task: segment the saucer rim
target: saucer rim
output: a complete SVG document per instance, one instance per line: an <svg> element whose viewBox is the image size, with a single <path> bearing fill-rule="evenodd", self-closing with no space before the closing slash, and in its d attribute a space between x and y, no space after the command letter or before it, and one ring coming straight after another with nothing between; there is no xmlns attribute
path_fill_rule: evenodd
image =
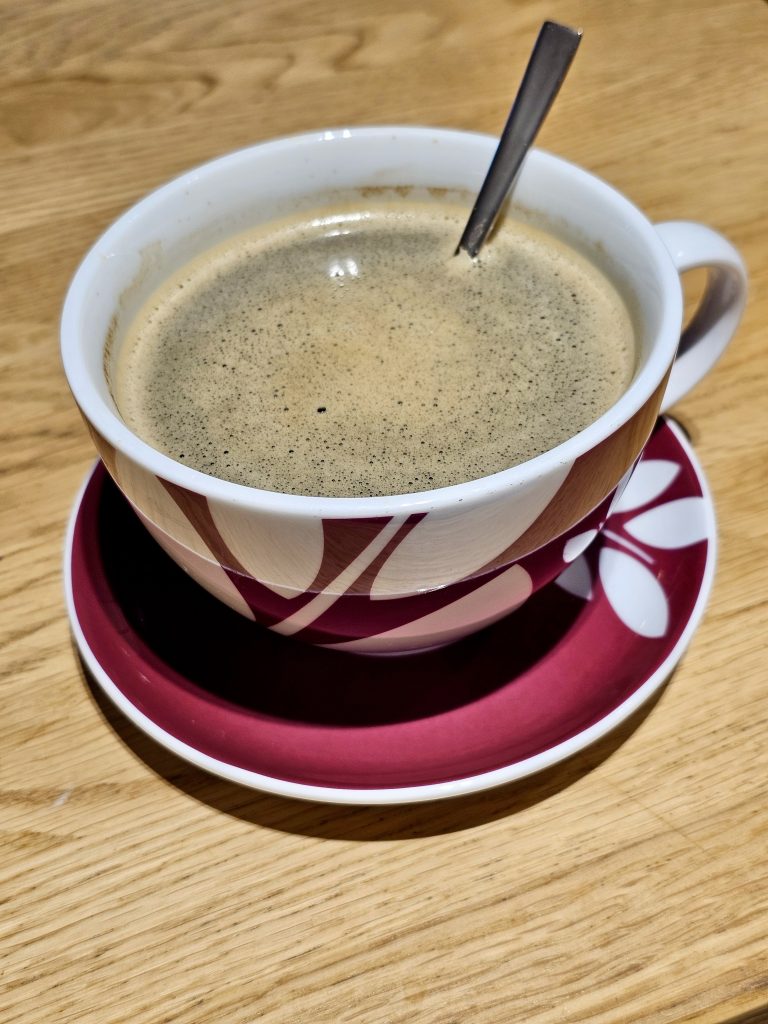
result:
<svg viewBox="0 0 768 1024"><path fill-rule="evenodd" d="M88 471L72 505L66 532L63 562L64 594L70 626L79 652L92 676L112 703L139 729L162 746L189 763L225 780L272 795L340 805L397 805L439 800L480 792L529 777L555 765L586 749L615 729L660 690L684 654L704 614L713 584L718 553L717 524L712 494L702 466L687 436L678 424L667 415L661 418L681 445L702 491L707 547L703 572L694 606L677 642L662 663L627 699L598 721L557 744L521 760L492 770L454 780L403 787L352 788L313 785L276 778L233 765L206 754L169 733L131 703L97 660L84 636L75 608L72 577L72 561L75 527L84 495L99 464L98 458Z"/></svg>

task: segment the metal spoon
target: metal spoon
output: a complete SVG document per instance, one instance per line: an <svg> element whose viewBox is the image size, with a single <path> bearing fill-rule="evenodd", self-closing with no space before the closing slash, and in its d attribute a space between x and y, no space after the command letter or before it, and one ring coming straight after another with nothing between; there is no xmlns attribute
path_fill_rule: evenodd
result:
<svg viewBox="0 0 768 1024"><path fill-rule="evenodd" d="M477 255L496 218L497 214L513 183L514 179L548 112L566 75L581 39L581 31L547 20L542 26L488 172L478 195L456 252L463 249L473 258Z"/></svg>

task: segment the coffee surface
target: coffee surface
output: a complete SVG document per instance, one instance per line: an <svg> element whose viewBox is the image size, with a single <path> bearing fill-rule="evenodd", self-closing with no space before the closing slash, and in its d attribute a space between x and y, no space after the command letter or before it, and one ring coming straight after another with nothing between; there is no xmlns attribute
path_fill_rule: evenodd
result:
<svg viewBox="0 0 768 1024"><path fill-rule="evenodd" d="M113 383L116 403L127 424L148 443L188 466L233 482L288 493L335 496L366 496L405 493L462 482L503 470L554 447L600 417L626 390L636 366L632 319L616 289L588 259L549 235L513 220L496 232L475 262L454 252L468 213L463 205L362 201L358 207L261 228L206 253L165 283L136 317L119 352Z"/></svg>

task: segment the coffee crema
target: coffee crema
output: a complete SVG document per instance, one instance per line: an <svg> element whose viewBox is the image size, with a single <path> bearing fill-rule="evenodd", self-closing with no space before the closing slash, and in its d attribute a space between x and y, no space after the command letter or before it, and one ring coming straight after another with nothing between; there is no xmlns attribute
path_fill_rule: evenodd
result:
<svg viewBox="0 0 768 1024"><path fill-rule="evenodd" d="M545 232L509 218L474 260L453 254L468 213L459 203L360 200L359 204L261 227L203 254L163 284L134 319L118 354L113 383L115 403L128 426L153 447L197 470L233 482L285 493L330 496L371 496L414 492L476 479L519 464L562 443L601 416L627 389L635 369L636 349L631 318L616 288L585 256Z"/></svg>

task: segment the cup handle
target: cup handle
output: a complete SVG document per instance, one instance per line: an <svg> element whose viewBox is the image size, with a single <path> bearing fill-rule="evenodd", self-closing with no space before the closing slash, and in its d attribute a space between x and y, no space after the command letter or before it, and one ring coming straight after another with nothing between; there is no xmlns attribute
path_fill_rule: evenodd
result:
<svg viewBox="0 0 768 1024"><path fill-rule="evenodd" d="M655 225L679 273L701 267L708 267L708 281L702 300L682 335L661 408L663 413L697 384L714 365L724 351L736 330L746 302L747 286L746 268L738 251L722 236L710 228L696 222L672 221Z"/></svg>

